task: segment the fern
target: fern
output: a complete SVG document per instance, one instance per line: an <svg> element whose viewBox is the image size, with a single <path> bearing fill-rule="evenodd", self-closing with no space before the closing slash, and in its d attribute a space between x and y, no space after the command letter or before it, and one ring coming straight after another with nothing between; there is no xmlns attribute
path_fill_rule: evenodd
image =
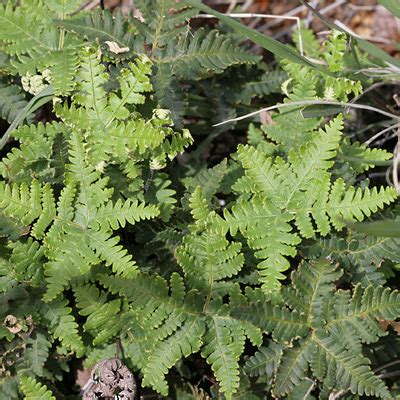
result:
<svg viewBox="0 0 400 400"><path fill-rule="evenodd" d="M27 348L24 353L24 363L28 369L32 371L35 375L41 377L45 375L45 362L47 361L49 354L49 350L51 346L51 343L45 335L37 332L36 337L27 339Z"/></svg>
<svg viewBox="0 0 400 400"><path fill-rule="evenodd" d="M58 17L65 18L67 14L79 6L79 2L59 3L55 1L34 4L35 12L31 11L29 4L19 7L14 7L10 1L5 6L0 4L0 19L3 29L0 29L0 41L5 52L13 57L10 62L14 70L21 75L33 75L37 72L42 73L49 69L56 94L64 95L70 93L73 88L73 79L78 65L77 48L79 44L70 36L65 37L65 32L58 29L48 16L55 12ZM15 33L10 35L10 29Z"/></svg>
<svg viewBox="0 0 400 400"><path fill-rule="evenodd" d="M24 399L29 400L41 399L42 400L55 400L55 398L52 394L50 390L49 390L43 385L38 382L34 379L29 377L21 377L20 382L22 390L25 396Z"/></svg>
<svg viewBox="0 0 400 400"><path fill-rule="evenodd" d="M256 251L255 256L263 260L259 265L261 280L265 289L270 290L277 286L279 280L284 278L283 272L290 266L285 256L294 256L301 236L307 238L318 232L325 236L330 230L330 225L337 229L343 228L345 221L361 220L395 199L396 193L390 188L378 192L377 189L363 191L352 187L346 188L341 178L332 183L328 170L333 164L332 159L335 155L340 139L341 119L337 117L325 131L320 129L307 144L302 146L297 154L293 151L289 153L287 164L279 157L274 160L255 148L243 146L238 151L238 157L245 171L245 176L237 181L234 187L236 191L244 193L244 198L233 205L231 211L226 211L225 216L229 223L232 234L236 234L238 230L245 236L249 244ZM295 232L290 224L292 220L300 232ZM316 222L314 229L311 218ZM247 192L252 195L249 200Z"/></svg>
<svg viewBox="0 0 400 400"><path fill-rule="evenodd" d="M186 79L199 79L210 74L222 73L227 67L237 64L254 63L260 59L244 50L238 50L234 43L228 38L221 35L216 31L212 31L207 34L201 29L196 31L193 37L185 37L181 44L177 44L177 54L172 57L165 56L158 62L162 64L166 63L172 65L172 70L179 78Z"/></svg>
<svg viewBox="0 0 400 400"><path fill-rule="evenodd" d="M330 388L348 390L357 395L365 394L385 398L389 396L389 392L382 381L370 369L368 360L363 356L361 343L368 343L376 341L386 333L379 328L377 318L392 318L399 313L395 310L399 301L399 292L379 287L368 287L364 292L357 286L352 295L345 291L335 292L334 282L338 280L341 274L334 266L325 261L317 261L312 264L303 263L292 275L293 288L289 287L284 290L283 298L292 310L291 313L300 312L304 315L301 323L305 328L298 341L296 335L290 335L295 342L292 347L285 348L282 353L276 344L260 350L246 363L246 370L253 375L265 374L274 380L273 392L278 398L287 394L309 375L309 366L312 374ZM253 305L236 309L232 315L241 319L250 320L260 326L265 326L265 320L271 318L270 314L259 314L256 318L252 313ZM285 337L282 332L277 334L273 326L267 330L273 332L275 338L278 342L287 337L287 327Z"/></svg>
<svg viewBox="0 0 400 400"><path fill-rule="evenodd" d="M19 86L6 84L5 82L0 82L0 116L4 119L11 123L24 108L27 104L25 97Z"/></svg>
<svg viewBox="0 0 400 400"><path fill-rule="evenodd" d="M78 34L84 38L92 42L98 40L103 51L110 57L121 59L130 58L138 46L133 33L129 31L127 22L121 13L117 13L114 18L109 11L102 11L97 8L94 12L88 15L76 18L56 21L58 25L68 30ZM117 43L120 48L129 49L121 54L116 54L110 51L106 44L107 41Z"/></svg>
<svg viewBox="0 0 400 400"><path fill-rule="evenodd" d="M188 22L198 11L173 0L135 0L140 17L105 11L77 12L81 4L76 0L27 0L23 2L0 1L0 116L11 124L0 164L0 398L55 398L45 384L59 397L78 395L65 389L63 380L75 372L78 358L89 368L99 361L121 356L125 365L138 376L147 393L164 397L244 399L278 398L301 399L372 396L387 399L397 387L391 375L400 353L394 331L398 330L400 294L390 288L399 263L397 238L370 237L353 232L346 224L363 220L397 199L395 189L371 186L365 177L376 161L387 162L393 155L349 140L351 125L340 116L323 120L337 110L285 106L270 114L266 125L244 121L225 127L211 128L212 124L277 102L274 93L284 94L283 103L327 99L345 102L361 93L361 75L353 75L356 54L361 67L368 66L366 58L341 34L333 32L321 46L309 30L304 30L306 55L326 65L330 75L282 59L274 70L246 49L245 39L225 30L192 29ZM55 97L25 123L20 117L28 96L51 84ZM180 156L194 142L196 146L190 153Z"/></svg>

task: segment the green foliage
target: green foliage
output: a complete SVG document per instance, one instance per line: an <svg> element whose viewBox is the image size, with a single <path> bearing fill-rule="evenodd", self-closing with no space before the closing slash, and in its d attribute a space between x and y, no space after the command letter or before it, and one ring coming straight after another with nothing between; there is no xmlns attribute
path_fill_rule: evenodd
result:
<svg viewBox="0 0 400 400"><path fill-rule="evenodd" d="M169 398L262 399L266 398L311 399L375 397L388 398L397 390L392 368L400 356L400 347L394 332L398 327L400 296L393 281L400 262L397 237L373 237L357 232L358 222L382 223L374 213L393 216L396 210L381 210L396 200L396 190L389 186L379 188L366 179L375 164L389 162L392 153L351 140L353 122L334 110L307 108L300 103L327 100L346 102L361 93L363 83L352 74L355 55L363 66L369 60L340 33L335 31L320 45L311 31L303 29L305 58L292 49L229 21L232 28L251 33L251 38L282 56L274 70L246 48L245 37L223 29L192 28L189 22L198 12L187 5L196 1L135 0L141 18L107 11L79 12L80 0L26 0L0 3L0 118L12 126L3 138L0 172L0 398L52 399L78 396L79 388L67 387L82 360L86 368L115 356L116 349L138 379L143 395ZM247 121L216 128L211 124L282 100L274 112L252 120L246 138ZM24 123L21 113L28 103L39 112ZM47 98L49 104L36 97L46 87Z"/></svg>
<svg viewBox="0 0 400 400"><path fill-rule="evenodd" d="M27 102L23 93L18 85L11 85L8 83L0 82L0 117L6 120L10 123L16 118L18 114L27 104Z"/></svg>
<svg viewBox="0 0 400 400"><path fill-rule="evenodd" d="M250 375L264 375L273 380L273 392L275 396L281 397L296 389L297 385L308 376L309 367L313 376L329 388L339 390L349 390L356 395L371 395L388 399L390 395L384 384L370 369L369 362L362 353L362 344L375 342L382 336L388 334L378 324L377 319L390 319L397 316L400 297L399 293L386 288L369 286L364 291L360 286L356 286L352 294L348 291L336 291L335 283L342 274L333 265L326 261L318 261L310 264L304 262L292 276L292 285L284 289L282 295L289 308L285 321L279 323L286 328L278 334L269 320L271 314L257 313L253 304L234 310L233 315L240 319L250 320L261 328L269 324L268 331L273 331L274 338L278 343L271 343L267 348L262 348L246 362L245 368ZM292 346L278 346L282 339L291 337ZM294 318L299 327L295 332L291 326Z"/></svg>
<svg viewBox="0 0 400 400"><path fill-rule="evenodd" d="M229 223L231 232L234 236L239 231L247 240L250 247L256 250L255 256L262 260L258 266L264 289L270 290L277 286L280 279L286 278L282 273L290 266L286 256L296 256L296 247L301 237L308 238L313 237L317 232L324 236L328 234L332 228L342 229L345 221L360 221L396 198L396 193L392 188L373 190L349 187L340 178L333 182L328 170L333 164L332 159L335 155L341 138L342 121L339 116L324 129L313 133L313 138L295 151L289 151L287 163L280 157L272 158L256 148L248 146L239 147L238 158L246 174L236 182L233 189L240 194L238 202L232 206L231 211L225 211L225 216ZM298 233L290 225L291 220L295 223Z"/></svg>
<svg viewBox="0 0 400 400"><path fill-rule="evenodd" d="M29 377L21 377L21 388L25 396L24 399L29 400L41 399L42 400L54 400L55 398L51 393L46 387L42 385L34 379Z"/></svg>

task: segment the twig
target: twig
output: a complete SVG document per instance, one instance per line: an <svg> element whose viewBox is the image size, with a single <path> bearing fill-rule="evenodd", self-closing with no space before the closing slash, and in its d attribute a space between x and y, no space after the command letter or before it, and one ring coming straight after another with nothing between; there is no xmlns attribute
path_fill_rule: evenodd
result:
<svg viewBox="0 0 400 400"><path fill-rule="evenodd" d="M390 362L379 367L375 369L374 368L374 372L377 372L387 368L391 367L395 365L400 364L400 360L395 360L391 362Z"/></svg>
<svg viewBox="0 0 400 400"><path fill-rule="evenodd" d="M314 17L314 15L308 9L308 13L305 19L304 20L304 26L307 28L309 28ZM311 5L312 3L312 7L316 8L318 6L319 0L312 0Z"/></svg>
<svg viewBox="0 0 400 400"><path fill-rule="evenodd" d="M396 128L400 127L400 123L396 123L380 131L373 136L369 139L364 142L365 145L369 145L373 142L378 138L387 132L388 132Z"/></svg>
<svg viewBox="0 0 400 400"><path fill-rule="evenodd" d="M312 383L312 384L307 391L303 397L303 400L306 400L314 388L316 383L310 379L309 378L305 378Z"/></svg>
<svg viewBox="0 0 400 400"><path fill-rule="evenodd" d="M238 1L239 0L231 0L230 4L227 11L229 13L233 11L237 5Z"/></svg>
<svg viewBox="0 0 400 400"><path fill-rule="evenodd" d="M245 0L247 1L243 4L242 9L245 11L246 10L252 5L253 1L254 0Z"/></svg>
<svg viewBox="0 0 400 400"><path fill-rule="evenodd" d="M333 400L337 399L348 391L349 390L340 390L340 391L335 393L335 392L330 393L328 400Z"/></svg>
<svg viewBox="0 0 400 400"><path fill-rule="evenodd" d="M350 2L348 6L354 10L359 11L376 11L374 10L378 7L375 5L370 6L366 5L356 5L351 3Z"/></svg>
<svg viewBox="0 0 400 400"><path fill-rule="evenodd" d="M268 107L246 114L236 118L229 119L213 125L214 127L218 126L232 122L240 121L259 114L265 111L271 111L280 108L296 106L317 105L338 105L349 108L363 109L376 112L386 116L400 121L400 116L396 115L374 107L368 105L356 104L341 102L332 101L326 100L305 100L301 101L277 104L273 106Z"/></svg>
<svg viewBox="0 0 400 400"><path fill-rule="evenodd" d="M321 9L320 12L321 14L325 14L342 5L348 2L348 0L338 0L333 3ZM303 5L301 5L287 12L286 15L291 16L298 14L304 11L307 8ZM262 27L260 28L264 29L268 29L273 27L279 23L279 22L274 21L270 23L269 23Z"/></svg>
<svg viewBox="0 0 400 400"><path fill-rule="evenodd" d="M400 371L392 371L394 372L389 372L384 374L378 375L379 378L384 379L390 378L393 377L400 376Z"/></svg>
<svg viewBox="0 0 400 400"><path fill-rule="evenodd" d="M298 30L299 40L299 50L302 56L304 55L303 48L303 42L301 32L300 17L290 16L275 15L269 14L247 13L224 13L223 15L233 18L260 18L275 19L288 20L292 20L296 21L297 26ZM191 18L215 18L215 16L210 14L199 14Z"/></svg>

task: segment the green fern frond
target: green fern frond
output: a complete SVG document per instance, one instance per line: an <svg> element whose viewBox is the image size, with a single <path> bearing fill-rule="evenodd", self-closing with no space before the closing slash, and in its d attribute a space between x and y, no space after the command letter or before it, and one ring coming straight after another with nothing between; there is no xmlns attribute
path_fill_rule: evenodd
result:
<svg viewBox="0 0 400 400"><path fill-rule="evenodd" d="M12 251L11 255L9 259L13 268L13 276L19 280L25 281L32 280L32 285L39 286L41 283L43 269L42 265L44 253L44 247L40 246L39 242L32 240L32 238L28 238L25 242L18 241L10 244L8 246Z"/></svg>
<svg viewBox="0 0 400 400"><path fill-rule="evenodd" d="M290 390L298 385L305 378L308 367L308 362L315 350L315 346L310 339L301 341L292 349L282 356L281 362L277 370L273 390L274 395L279 398L287 394Z"/></svg>
<svg viewBox="0 0 400 400"><path fill-rule="evenodd" d="M34 19L37 15L25 12L19 7L14 8L13 3L8 1L6 5L0 4L0 40L6 44L6 50L10 55L29 53L32 49L39 48L44 48L44 43L40 40L45 26Z"/></svg>
<svg viewBox="0 0 400 400"><path fill-rule="evenodd" d="M251 104L252 99L256 97L259 98L264 98L272 93L281 93L281 87L288 78L287 72L280 70L265 71L260 75L253 76L251 73L243 82L240 79L237 83L234 81L230 81L230 87L225 89L229 90L227 94L230 100L237 104ZM272 125L263 125L263 128L269 127Z"/></svg>
<svg viewBox="0 0 400 400"><path fill-rule="evenodd" d="M0 117L6 120L10 123L12 123L20 112L22 111L27 104L25 97L25 95L19 86L6 83L7 82L0 82Z"/></svg>
<svg viewBox="0 0 400 400"><path fill-rule="evenodd" d="M158 63L168 63L172 65L173 72L179 77L183 79L200 79L205 77L211 73L216 74L222 73L225 69L233 65L242 64L246 63L251 64L256 63L260 58L257 56L237 47L230 38L220 34L216 30L206 34L203 29L198 29L192 38L184 37L181 43L177 45L177 54L171 57L165 56L158 60Z"/></svg>
<svg viewBox="0 0 400 400"><path fill-rule="evenodd" d="M263 302L258 302L250 305L236 308L233 308L230 314L236 319L250 322L254 325L257 326L265 332L271 332L274 339L285 342L289 342L298 337L303 337L307 335L307 322L305 316L296 311L292 311L285 307L279 306L274 306L270 303L265 301Z"/></svg>
<svg viewBox="0 0 400 400"><path fill-rule="evenodd" d="M56 398L52 395L51 391L47 389L47 387L39 382L37 382L34 378L21 376L19 379L22 392L24 393L24 400L55 400Z"/></svg>
<svg viewBox="0 0 400 400"><path fill-rule="evenodd" d="M361 394L371 395L383 398L389 398L390 394L384 383L371 371L368 365L368 360L361 355L356 355L342 347L340 342L331 337L322 335L316 335L313 340L318 347L317 357L321 358L320 352L322 352L323 362L327 371L325 378L325 383L328 387L343 388L349 388L353 394Z"/></svg>
<svg viewBox="0 0 400 400"><path fill-rule="evenodd" d="M224 237L218 234L210 232L206 232L199 236L192 235L184 238L184 245L176 250L176 255L179 263L184 271L190 279L200 279L210 283L228 277L235 275L239 272L243 265L244 260L243 256L240 252L241 247L240 243L229 243Z"/></svg>
<svg viewBox="0 0 400 400"><path fill-rule="evenodd" d="M197 14L197 10L189 8L182 3L177 3L173 0L140 0L135 3L145 19L145 24L136 19L131 21L141 34L146 38L146 42L151 43L153 50L165 46L169 41L174 39L181 33L187 30L186 21Z"/></svg>
<svg viewBox="0 0 400 400"><path fill-rule="evenodd" d="M120 227L125 227L126 222L133 224L141 220L150 219L156 217L159 213L159 212L156 206L147 206L143 203L139 204L138 201L132 201L128 200L124 203L120 199L114 204L109 202L99 208L94 217L90 220L89 227L93 229L101 228L99 229L105 231L111 229L116 230Z"/></svg>
<svg viewBox="0 0 400 400"><path fill-rule="evenodd" d="M137 268L136 264L132 259L132 255L127 252L128 251L118 244L121 239L117 236L112 236L110 233L102 231L91 231L88 233L89 245L98 257L108 266L112 266L113 271L126 277L135 277L137 273Z"/></svg>
<svg viewBox="0 0 400 400"><path fill-rule="evenodd" d="M384 273L380 268L381 264L386 260L396 263L400 263L400 258L397 251L399 244L399 239L386 237L388 238L370 236L366 236L362 234L354 233L342 238L333 235L328 239L320 240L312 251L317 250L316 256L328 256L330 253L335 259L339 260L347 273L351 274L354 283L360 283L363 287L380 285L386 282Z"/></svg>
<svg viewBox="0 0 400 400"><path fill-rule="evenodd" d="M195 318L190 318L172 335L166 340L156 345L149 357L148 362L143 371L144 375L143 384L150 385L160 393L165 396L168 392L168 387L164 377L170 368L180 359L200 350L202 342L201 339L205 330L205 325L203 321Z"/></svg>
<svg viewBox="0 0 400 400"><path fill-rule="evenodd" d="M231 399L234 392L235 393L239 385L239 380L238 361L244 347L245 337L240 328L230 324L226 321L214 318L207 321L207 333L204 339L206 343L202 349L202 356L206 358L207 362L211 365L216 377L220 383L221 387L220 391L225 394L227 399Z"/></svg>
<svg viewBox="0 0 400 400"><path fill-rule="evenodd" d="M187 276L189 280L193 279L203 281L209 285L211 290L214 282L237 274L242 268L244 261L244 256L240 253L241 247L241 243L230 243L226 238L227 227L225 221L214 213L209 211L206 200L202 194L201 188L197 187L195 191L189 200L192 214L195 220L195 225L191 234L184 237L182 246L176 249L175 253L178 262Z"/></svg>
<svg viewBox="0 0 400 400"><path fill-rule="evenodd" d="M79 314L83 316L87 317L86 321L83 326L85 331L90 332L94 337L93 343L96 344L94 345L103 343L117 334L120 329L120 325L118 321L118 315L121 305L121 300L116 300L107 302L107 297L105 293L100 291L93 285L84 285L73 290L76 298L77 306L80 309Z"/></svg>
<svg viewBox="0 0 400 400"><path fill-rule="evenodd" d="M342 229L345 225L345 221L361 221L396 198L396 194L394 188L368 189L347 187L341 178L333 182L329 170L332 166L341 137L342 119L337 117L324 129L314 133L311 140L300 148L297 153L290 151L287 162L278 157L274 159L263 154L262 149L249 146L240 146L238 150L238 158L244 168L245 176L236 182L234 189L242 193L252 193L251 197L235 202L230 211L224 210L225 217L230 225L231 232L234 236L239 229L252 249L256 250L256 257L262 259L259 265L261 280L266 291L279 287L279 280L284 278L283 272L290 266L286 256L294 256L300 239L289 223L294 221L301 235L306 238L313 237L317 231L326 236L331 229L331 225L337 229Z"/></svg>
<svg viewBox="0 0 400 400"><path fill-rule="evenodd" d="M67 95L72 92L75 86L75 80L74 80L79 63L79 59L76 48L66 48L53 51L48 60L51 76L51 82L55 95Z"/></svg>
<svg viewBox="0 0 400 400"><path fill-rule="evenodd" d="M185 186L187 190L191 192L194 191L197 186L200 186L203 194L207 201L210 201L212 197L216 194L227 171L227 161L225 158L222 162L212 168L201 170L193 177L188 178L184 179Z"/></svg>
<svg viewBox="0 0 400 400"><path fill-rule="evenodd" d="M284 289L283 296L289 305L305 314L308 322L316 326L320 323L323 317L324 308L321 299L334 291L334 284L341 277L342 272L337 270L336 266L326 261L319 261L315 263L303 263L302 268L292 273L292 287L288 287Z"/></svg>
<svg viewBox="0 0 400 400"><path fill-rule="evenodd" d="M46 1L46 7L50 9L53 13L54 12L57 17L58 18L65 19L68 14L71 14L77 10L81 4L80 0L48 0L50 1Z"/></svg>
<svg viewBox="0 0 400 400"><path fill-rule="evenodd" d="M31 182L32 176L36 177L39 182L45 182L54 177L55 171L52 162L53 148L56 137L65 133L65 128L58 123L46 124L39 123L38 125L25 125L13 131L10 135L20 142L20 146L12 149L0 162L0 174L5 178L12 182L20 183L25 182Z"/></svg>
<svg viewBox="0 0 400 400"><path fill-rule="evenodd" d="M267 377L272 378L276 371L279 365L281 357L283 352L284 346L281 344L271 341L268 347L260 347L254 355L247 360L244 366L245 373L251 376L262 376L266 375Z"/></svg>
<svg viewBox="0 0 400 400"><path fill-rule="evenodd" d="M352 143L348 140L344 139L342 142L338 153L340 158L339 158L338 162L345 162L349 164L356 174L359 174L363 172L368 170L374 166L370 161L386 161L392 158L392 154L385 149L377 148L371 148L357 142Z"/></svg>
<svg viewBox="0 0 400 400"><path fill-rule="evenodd" d="M41 314L48 324L49 329L55 339L60 340L65 350L72 350L81 355L84 351L84 346L81 338L79 334L79 328L77 323L71 313L72 309L66 305L69 303L65 300L60 300L45 304L42 305Z"/></svg>
<svg viewBox="0 0 400 400"><path fill-rule="evenodd" d="M134 34L129 29L129 25L122 13L116 13L114 17L108 10L95 9L93 12L85 16L65 20L57 21L57 24L69 31L76 33L81 37L87 39L92 42L99 41L102 47L102 50L106 52L107 56L118 59L130 58L139 46ZM122 49L129 49L123 53L119 54L112 53L106 44L107 41L116 43Z"/></svg>
<svg viewBox="0 0 400 400"><path fill-rule="evenodd" d="M363 354L362 343L376 342L380 337L387 334L378 324L379 319L393 320L398 317L400 299L398 291L380 287L369 287L364 290L358 285L351 296L350 291L336 291L336 282L342 273L326 260L319 260L310 265L303 262L297 272L292 273L292 285L283 292L283 299L292 310L284 310L281 305L276 310L267 302L257 304L251 303L235 309L230 313L239 319L244 319L262 327L263 331L272 332L273 339L281 344L288 340L292 342L292 346L286 346L282 354L279 354L280 361L274 361L275 347L268 348L264 351L265 355L258 353L246 365L252 375L263 374L263 368L257 368L258 360L265 360L274 381L273 392L278 398L286 395L311 374L329 388L348 390L357 395L372 395L384 398L388 398L388 391L384 383L370 368L369 361ZM297 331L290 327L289 322L296 322L302 329ZM276 370L272 369L276 362L280 363ZM286 322L282 321L284 313Z"/></svg>
<svg viewBox="0 0 400 400"><path fill-rule="evenodd" d="M79 93L75 96L74 101L78 104L86 108L92 112L94 118L104 124L111 111L106 112L107 106L106 92L104 88L105 83L108 81L108 75L105 71L105 67L100 62L93 51L88 51L81 56L81 64L78 71Z"/></svg>
<svg viewBox="0 0 400 400"><path fill-rule="evenodd" d="M37 181L33 180L30 187L24 183L20 185L16 184L10 185L0 181L0 207L6 215L18 219L25 225L32 225L32 235L39 240L43 237L45 229L51 224L55 217L55 203L53 194L50 185L41 186Z"/></svg>
<svg viewBox="0 0 400 400"><path fill-rule="evenodd" d="M29 338L26 343L27 347L24 353L23 360L25 368L30 370L37 376L42 377L45 373L45 363L47 360L49 355L49 351L52 345L47 336L39 332L37 332L34 337Z"/></svg>

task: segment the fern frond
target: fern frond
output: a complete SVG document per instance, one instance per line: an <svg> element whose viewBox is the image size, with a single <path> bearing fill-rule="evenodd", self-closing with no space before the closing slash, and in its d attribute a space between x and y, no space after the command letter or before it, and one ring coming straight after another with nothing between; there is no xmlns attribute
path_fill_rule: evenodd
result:
<svg viewBox="0 0 400 400"><path fill-rule="evenodd" d="M197 186L200 186L203 194L207 201L211 200L212 196L216 194L227 171L227 161L225 158L222 162L212 168L201 170L193 177L188 178L184 179L185 186L187 190L191 192L195 190Z"/></svg>
<svg viewBox="0 0 400 400"><path fill-rule="evenodd" d="M24 363L29 370L39 377L44 376L45 372L44 366L47 359L49 355L49 350L52 345L48 338L43 333L37 332L34 336L28 339L26 343L27 347L24 353Z"/></svg>
<svg viewBox="0 0 400 400"><path fill-rule="evenodd" d="M32 235L38 239L42 238L45 230L55 218L55 203L52 191L50 185L41 186L35 179L29 188L24 182L20 185L16 184L10 185L0 181L0 207L6 215L21 221L25 225L32 225Z"/></svg>
<svg viewBox="0 0 400 400"><path fill-rule="evenodd" d="M22 111L27 104L25 97L25 95L19 86L6 83L7 82L0 82L0 117L6 120L10 123L12 123L20 112Z"/></svg>
<svg viewBox="0 0 400 400"><path fill-rule="evenodd" d="M50 1L46 1L46 7L56 14L57 17L63 19L69 14L71 14L78 9L81 4L80 0L48 0Z"/></svg>
<svg viewBox="0 0 400 400"><path fill-rule="evenodd" d="M243 266L244 258L240 251L241 247L240 243L229 243L224 237L218 234L210 232L206 232L199 236L187 236L184 241L184 245L176 250L176 255L180 264L187 275L189 279L200 279L210 283L237 274Z"/></svg>
<svg viewBox="0 0 400 400"><path fill-rule="evenodd" d="M165 375L172 366L180 359L200 350L202 342L201 339L205 330L205 326L204 321L194 318L190 318L172 335L166 340L157 344L150 355L147 364L144 369L144 375L143 384L150 385L165 397L168 392L168 387L165 379Z"/></svg>
<svg viewBox="0 0 400 400"><path fill-rule="evenodd" d="M229 90L227 94L230 100L237 104L250 104L253 98L257 97L260 98L264 98L272 93L281 93L281 86L288 78L287 72L280 70L265 71L260 75L254 76L250 73L243 82L239 80L238 82L232 81L230 87L225 89ZM268 127L272 125L263 125L263 128Z"/></svg>
<svg viewBox="0 0 400 400"><path fill-rule="evenodd" d="M277 370L273 390L274 395L279 398L285 395L300 383L306 376L306 372L308 368L308 362L315 350L315 345L308 339L301 341L297 345L282 356L280 365Z"/></svg>
<svg viewBox="0 0 400 400"><path fill-rule="evenodd" d="M301 269L292 273L292 287L285 288L283 295L288 304L305 314L309 323L316 327L322 320L324 311L322 299L334 291L334 283L341 277L342 272L337 270L336 266L327 261L319 261L314 263L303 263ZM294 291L296 292L295 297L290 294Z"/></svg>
<svg viewBox="0 0 400 400"><path fill-rule="evenodd" d="M126 19L121 13L116 13L114 17L108 10L96 9L88 15L70 20L57 21L58 25L92 42L99 41L102 46L102 50L106 52L107 56L119 59L130 58L138 46L136 37L129 29L129 25ZM111 52L105 44L106 41L117 43L120 48L128 48L128 51L117 55Z"/></svg>
<svg viewBox="0 0 400 400"><path fill-rule="evenodd" d="M290 266L285 256L295 256L296 246L301 240L293 230L289 222L294 221L301 235L306 238L313 237L317 231L323 235L329 234L331 224L337 229L342 229L345 225L345 221L361 221L396 198L396 194L393 188L369 189L346 187L344 180L338 179L332 183L329 170L332 166L341 137L342 120L339 116L324 129L314 133L311 140L300 148L297 155L294 151L289 152L287 163L279 157L274 159L263 154L262 149L249 146L239 146L238 157L244 168L245 176L236 182L234 189L247 195L232 205L231 212L224 210L226 220L230 225L231 232L234 236L239 229L252 249L256 250L255 256L263 260L258 266L261 271L264 290L273 290L279 286L279 280L284 278L283 272ZM249 200L248 194L252 194Z"/></svg>
<svg viewBox="0 0 400 400"><path fill-rule="evenodd" d="M357 175L375 166L370 161L384 161L388 160L392 158L392 154L385 149L377 148L371 148L364 144L361 144L357 142L352 143L348 140L343 140L339 149L338 153L340 157L338 161L347 162ZM354 156L357 159L353 159Z"/></svg>
<svg viewBox="0 0 400 400"><path fill-rule="evenodd" d="M110 112L107 113L107 105L106 92L104 88L105 83L108 81L108 75L105 71L105 67L100 62L93 51L88 51L81 56L81 63L78 72L79 92L74 99L76 103L90 110L94 118L104 124L109 117Z"/></svg>
<svg viewBox="0 0 400 400"><path fill-rule="evenodd" d="M89 245L98 257L108 266L112 266L114 272L130 278L135 277L137 273L137 268L136 264L132 259L132 255L127 252L121 245L117 245L120 240L118 236L112 236L110 233L101 231L91 231L88 233Z"/></svg>
<svg viewBox="0 0 400 400"><path fill-rule="evenodd" d="M51 391L47 389L47 387L39 382L37 382L34 378L21 376L19 379L20 383L21 389L25 396L24 399L27 400L56 400L56 398L52 395Z"/></svg>
<svg viewBox="0 0 400 400"><path fill-rule="evenodd" d="M18 241L7 246L13 251L9 259L13 267L13 274L18 280L25 281L32 280L32 285L39 285L42 278L43 270L42 264L44 253L44 247L40 246L39 242L32 240L32 238L28 238L25 242Z"/></svg>
<svg viewBox="0 0 400 400"><path fill-rule="evenodd" d="M147 206L143 203L139 204L137 200L133 201L128 200L124 202L120 199L115 204L109 202L99 208L94 216L89 223L89 227L93 229L98 229L105 231L112 229L112 230L116 230L120 227L125 227L126 221L132 225L141 220L150 219L156 217L159 213L159 212L156 206L149 205Z"/></svg>
<svg viewBox="0 0 400 400"><path fill-rule="evenodd" d="M100 291L93 285L84 285L73 290L76 298L77 306L80 309L79 314L88 318L84 324L84 330L91 333L94 337L93 343L96 345L103 343L117 334L120 329L120 325L118 321L118 315L121 305L121 300L116 300L107 302L107 297L105 293Z"/></svg>
<svg viewBox="0 0 400 400"><path fill-rule="evenodd" d="M76 49L71 47L53 51L47 62L51 73L51 82L55 95L68 95L74 89L76 72L78 68L79 60Z"/></svg>
<svg viewBox="0 0 400 400"><path fill-rule="evenodd" d="M12 2L7 2L7 5L0 4L0 40L7 44L6 49L7 53L14 55L17 54L29 53L32 49L39 48L43 48L44 44L41 39L42 34L44 29L44 25L36 20L37 16L33 13L29 13L25 12L19 7L14 8Z"/></svg>
<svg viewBox="0 0 400 400"><path fill-rule="evenodd" d="M167 63L171 64L174 72L179 78L193 80L203 78L210 74L217 74L221 73L227 68L233 65L242 64L246 63L251 64L256 63L261 58L238 47L230 38L220 34L216 31L212 31L208 34L202 29L198 29L192 38L186 37L177 46L177 54L171 57L165 56L158 60L158 63Z"/></svg>
<svg viewBox="0 0 400 400"><path fill-rule="evenodd" d="M371 191L368 187L364 191L360 188L356 189L352 186L346 190L345 185L343 180L339 179L333 184L331 191L330 198L326 207L332 211L329 212L332 223L337 229L341 229L345 225L343 221L347 221L352 222L356 220L361 222L366 215L368 217L386 204L390 204L397 196L396 192L391 188L380 188L379 192L375 186Z"/></svg>
<svg viewBox="0 0 400 400"><path fill-rule="evenodd" d="M0 162L0 174L5 178L15 183L31 182L33 175L41 182L49 182L46 180L54 177L54 169L51 163L54 141L57 134L62 134L65 129L61 128L59 124L48 124L44 125L41 123L37 125L25 125L13 131L11 136L20 141L20 146L12 149Z"/></svg>
<svg viewBox="0 0 400 400"><path fill-rule="evenodd" d="M264 301L237 308L233 308L230 314L236 319L250 322L254 325L259 327L265 332L271 332L274 339L281 341L288 342L298 337L303 337L307 335L307 322L304 315L296 311L292 311L285 307L277 306L273 306L271 303Z"/></svg>
<svg viewBox="0 0 400 400"><path fill-rule="evenodd" d="M245 337L240 328L230 324L226 321L217 318L213 318L207 321L207 333L204 339L206 343L202 349L202 356L206 358L207 362L211 365L216 377L220 383L221 387L220 391L225 394L227 399L231 399L233 394L237 389L239 385L239 380L238 361L244 347Z"/></svg>
<svg viewBox="0 0 400 400"><path fill-rule="evenodd" d="M316 344L318 348L317 356L322 357L318 353L322 351L323 362L327 371L325 378L325 385L337 388L349 388L353 394L361 394L371 395L383 398L389 398L390 394L383 381L372 372L368 366L368 360L362 356L354 354L343 347L340 342L329 336L316 335L313 340Z"/></svg>
<svg viewBox="0 0 400 400"><path fill-rule="evenodd" d="M41 314L48 324L49 329L55 339L59 339L65 349L76 351L79 355L84 352L84 346L81 338L78 332L78 325L74 318L71 314L72 310L67 304L67 300L63 300L59 301L55 301L42 305Z"/></svg>
<svg viewBox="0 0 400 400"><path fill-rule="evenodd" d="M152 44L153 50L166 45L171 40L175 38L182 32L187 31L186 21L197 14L197 10L189 8L182 3L177 3L173 0L140 0L135 3L144 16L145 24L136 19L131 20L133 24L146 39L147 42Z"/></svg>
<svg viewBox="0 0 400 400"><path fill-rule="evenodd" d="M266 375L268 378L272 378L276 371L280 363L284 348L285 347L281 344L271 341L267 347L260 347L254 355L247 360L244 366L245 372L250 376L262 376Z"/></svg>
<svg viewBox="0 0 400 400"><path fill-rule="evenodd" d="M281 397L287 395L311 374L328 388L349 391L356 395L372 395L384 398L388 397L388 391L384 383L370 368L369 361L363 354L362 343L369 343L377 341L379 337L388 334L378 325L378 320L383 319L392 320L399 315L399 303L400 299L398 291L380 287L369 287L365 290L358 286L351 297L350 291L337 291L335 283L341 274L331 263L321 259L310 265L304 262L300 266L297 272L292 272L292 285L284 289L283 302L289 304L290 310L284 309L282 305L275 308L261 296L249 296L251 303L234 309L231 314L240 320L243 319L261 327L264 332L272 332L273 339L279 343L258 353L246 363L246 369L250 375L258 375L264 372L263 365L265 360L267 370L274 382L273 387L274 396ZM291 346L282 346L287 339L292 342ZM293 323L298 323L297 328L293 331Z"/></svg>

